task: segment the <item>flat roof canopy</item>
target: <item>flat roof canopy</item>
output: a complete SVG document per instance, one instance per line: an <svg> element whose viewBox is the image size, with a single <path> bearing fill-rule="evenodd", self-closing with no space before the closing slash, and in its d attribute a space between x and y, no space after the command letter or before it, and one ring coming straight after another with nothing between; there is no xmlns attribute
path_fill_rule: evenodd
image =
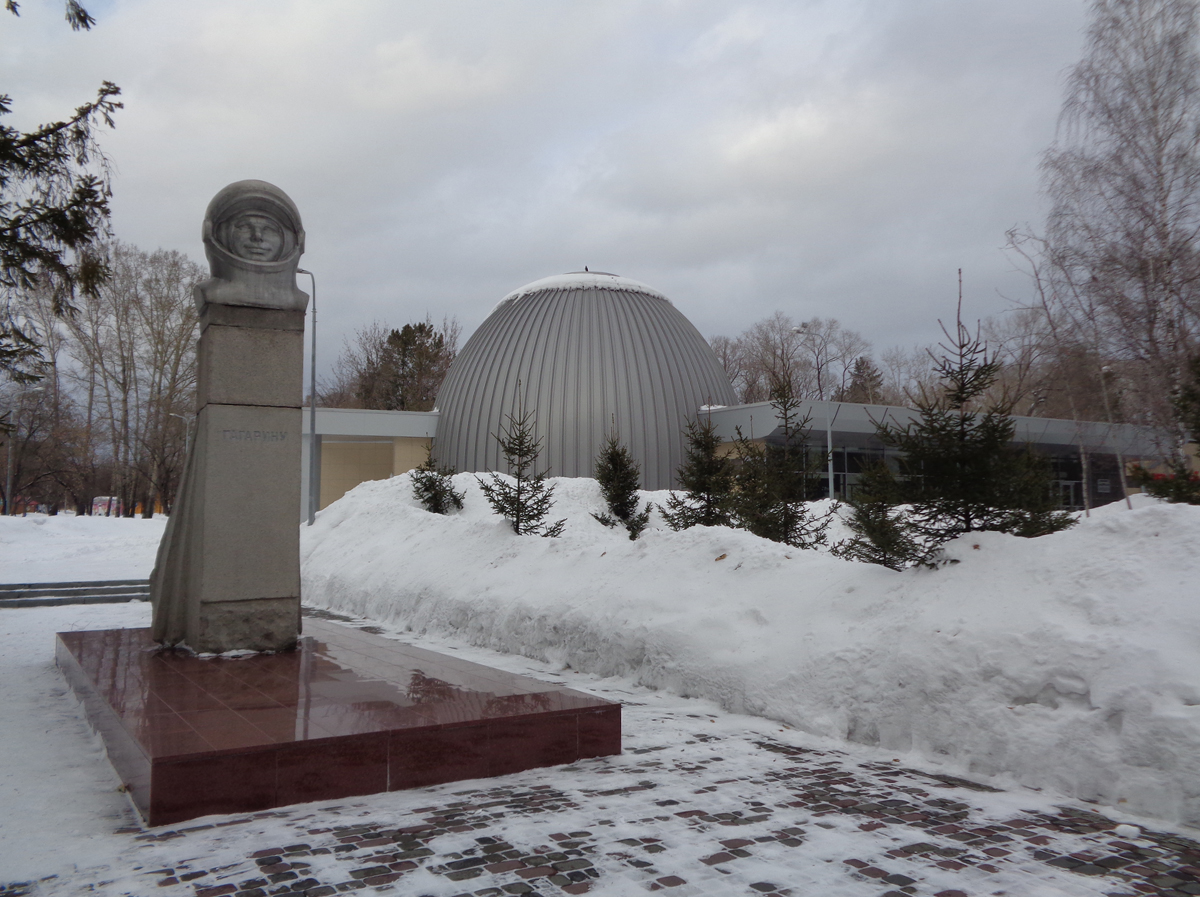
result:
<svg viewBox="0 0 1200 897"><path fill-rule="evenodd" d="M323 408L317 407L316 412L316 432L321 436L388 437L430 438L436 435L438 412L421 412ZM302 434L309 434L310 409L304 409Z"/></svg>
<svg viewBox="0 0 1200 897"><path fill-rule="evenodd" d="M1077 451L1081 445L1087 451L1142 457L1158 454L1153 432L1150 428L1133 425L1017 416L1015 442L1037 445L1044 450L1059 446L1066 450ZM797 412L800 419L808 416L813 441L824 441L826 430L831 429L835 445L878 451L883 446L875 436L876 424L886 422L903 426L919 418L915 410L895 406L809 401L801 404ZM394 438L436 438L439 412L420 412L317 408L317 434L326 437ZM710 415L722 440L731 442L739 426L743 434L752 439L767 438L779 428L779 422L770 403L760 403L699 409L698 414ZM303 434L309 432L309 413L303 415Z"/></svg>
<svg viewBox="0 0 1200 897"><path fill-rule="evenodd" d="M1118 453L1135 457L1157 454L1153 431L1149 428L1132 425L1016 416L1015 442L1036 445L1043 449L1060 446L1064 449L1078 451L1080 445L1089 452ZM824 442L826 430L832 430L833 442L840 446L880 450L882 445L875 436L877 423L886 423L904 426L920 417L917 411L903 407L816 401L802 402L797 411L798 419L809 418L810 438ZM766 439L778 428L780 423L770 402L704 409L701 413L710 415L719 436L725 441L734 439L738 427L747 438Z"/></svg>

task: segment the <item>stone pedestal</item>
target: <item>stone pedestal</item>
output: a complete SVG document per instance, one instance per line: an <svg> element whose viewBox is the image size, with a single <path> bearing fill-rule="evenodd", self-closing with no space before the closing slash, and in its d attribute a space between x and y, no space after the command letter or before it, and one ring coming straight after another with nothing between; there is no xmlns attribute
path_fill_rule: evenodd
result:
<svg viewBox="0 0 1200 897"><path fill-rule="evenodd" d="M220 653L232 650L276 651L294 648L300 629L299 535L295 509L300 491L304 311L209 304L201 314L197 422L183 482L162 543L150 587L155 607L153 637L164 644L182 644L198 652Z"/></svg>
<svg viewBox="0 0 1200 897"><path fill-rule="evenodd" d="M58 633L57 661L95 729L102 734L110 758L136 807L153 827L215 813L253 813L294 803L327 800L507 774L621 752L621 705L555 685L496 670L321 620L309 620L308 633L294 652L236 657L193 657L177 651L157 649L145 628Z"/></svg>

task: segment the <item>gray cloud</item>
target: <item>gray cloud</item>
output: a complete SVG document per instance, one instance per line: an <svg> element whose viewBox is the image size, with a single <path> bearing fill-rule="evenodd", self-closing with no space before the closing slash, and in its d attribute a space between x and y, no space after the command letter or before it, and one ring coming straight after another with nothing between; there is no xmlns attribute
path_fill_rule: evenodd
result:
<svg viewBox="0 0 1200 897"><path fill-rule="evenodd" d="M1080 52L1081 0L841 0L837 2L673 0L562 4L540 0L433 4L126 0L92 6L100 25L88 35L69 32L56 0L22 4L22 18L0 17L3 86L17 101L12 123L26 126L61 115L87 97L104 77L124 87L126 106L104 144L117 166L114 227L122 238L146 247L178 248L200 259L199 221L210 195L229 181L254 176L277 182L298 201L310 238L305 265L317 272L322 303L322 356L331 360L344 334L376 318L394 324L426 315L457 315L469 334L502 295L529 280L587 265L633 277L665 291L705 334L734 333L773 311L838 317L882 347L932 341L938 318L953 313L957 267L964 267L970 313L992 314L1028 291L1001 251L1007 227L1042 217L1036 163L1054 131L1063 71Z"/></svg>

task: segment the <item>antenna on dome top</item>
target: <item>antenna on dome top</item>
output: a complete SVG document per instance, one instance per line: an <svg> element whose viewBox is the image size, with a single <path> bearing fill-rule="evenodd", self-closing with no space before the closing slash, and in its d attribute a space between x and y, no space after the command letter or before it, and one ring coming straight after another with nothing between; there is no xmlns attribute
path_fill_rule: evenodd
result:
<svg viewBox="0 0 1200 897"><path fill-rule="evenodd" d="M588 266L585 265L584 269L585 273L589 273L589 271Z"/></svg>

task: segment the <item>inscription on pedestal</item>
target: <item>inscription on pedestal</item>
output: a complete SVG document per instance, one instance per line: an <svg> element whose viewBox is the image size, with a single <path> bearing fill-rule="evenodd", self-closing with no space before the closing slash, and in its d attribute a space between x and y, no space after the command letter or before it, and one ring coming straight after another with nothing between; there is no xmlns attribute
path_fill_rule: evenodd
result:
<svg viewBox="0 0 1200 897"><path fill-rule="evenodd" d="M259 443L276 443L286 441L288 433L284 431L240 430L224 429L222 433L224 439L228 441Z"/></svg>

